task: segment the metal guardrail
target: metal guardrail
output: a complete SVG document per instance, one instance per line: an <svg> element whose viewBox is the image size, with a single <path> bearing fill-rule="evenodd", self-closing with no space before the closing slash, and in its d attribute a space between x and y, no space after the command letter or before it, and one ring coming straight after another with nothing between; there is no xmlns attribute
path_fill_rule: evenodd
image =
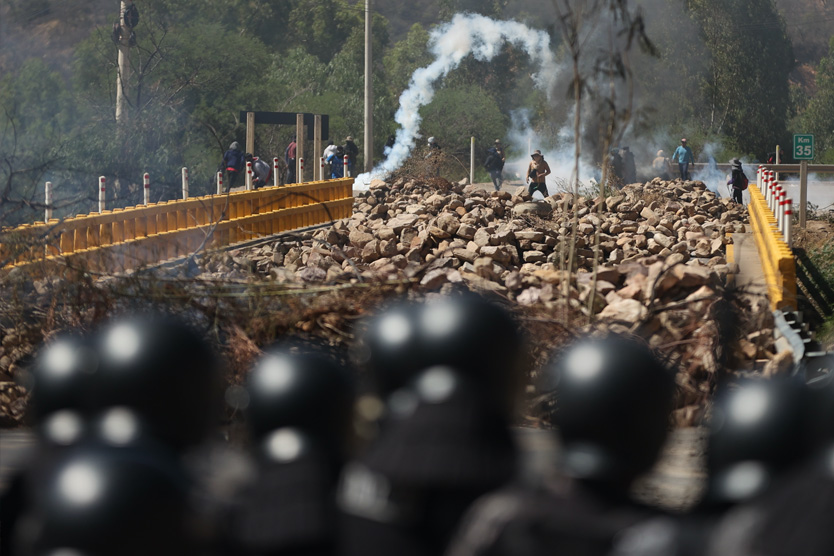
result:
<svg viewBox="0 0 834 556"><path fill-rule="evenodd" d="M769 301L773 310L791 308L796 309L796 270L795 261L791 250L785 242L777 226L776 218L770 210L764 197L756 185L751 182L749 186L749 191L751 200L748 206L750 217L750 222L763 268L767 287Z"/></svg>
<svg viewBox="0 0 834 556"><path fill-rule="evenodd" d="M201 248L220 248L259 237L310 226L349 216L353 212L352 178L285 186L274 186L255 190L200 197L77 216L60 221L40 222L3 231L0 237L0 260L7 261L2 269L3 275L18 267L38 274L53 273L61 268L85 268L95 271L117 272L173 258L186 256Z"/></svg>

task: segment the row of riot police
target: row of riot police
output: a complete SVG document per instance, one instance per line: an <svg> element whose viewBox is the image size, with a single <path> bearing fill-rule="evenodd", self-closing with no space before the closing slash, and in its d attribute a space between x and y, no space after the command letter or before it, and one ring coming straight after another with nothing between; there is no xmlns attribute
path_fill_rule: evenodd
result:
<svg viewBox="0 0 834 556"><path fill-rule="evenodd" d="M48 340L29 370L31 418L39 444L29 463L14 475L0 499L0 553L16 555L384 555L696 555L834 554L834 385L821 380L814 389L792 379L747 380L720 389L710 409L706 491L698 506L684 515L672 515L634 500L632 483L654 465L667 436L676 388L675 373L639 339L619 336L581 338L558 352L536 377L538 391L546 392L560 447L556 473L541 478L525 470L512 430L528 354L520 326L503 307L468 293L426 300L393 302L356 328L357 342L348 355L316 342L285 339L265 350L241 385L223 386L219 360L203 340L204 332L169 317L133 315L115 319L89 334L65 334ZM245 417L249 441L240 449L223 442L217 431L221 399Z"/></svg>

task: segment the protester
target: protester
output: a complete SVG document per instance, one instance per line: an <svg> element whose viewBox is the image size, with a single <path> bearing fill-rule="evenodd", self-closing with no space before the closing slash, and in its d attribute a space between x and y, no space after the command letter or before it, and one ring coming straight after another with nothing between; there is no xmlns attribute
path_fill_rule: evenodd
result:
<svg viewBox="0 0 834 556"><path fill-rule="evenodd" d="M437 177L440 173L440 167L443 156L442 150L438 142L435 137L429 137L428 142L428 151L425 157L427 164L427 172L429 177Z"/></svg>
<svg viewBox="0 0 834 556"><path fill-rule="evenodd" d="M535 191L539 191L544 197L548 197L549 195L546 185L546 176L550 174L551 170L548 164L545 160L540 150L535 150L531 155L532 160L528 166L526 180L528 184L528 191L531 196Z"/></svg>
<svg viewBox="0 0 834 556"><path fill-rule="evenodd" d="M326 161L329 165L330 169L330 175L331 179L341 179L344 175L344 150L342 146L337 146L326 159Z"/></svg>
<svg viewBox="0 0 834 556"><path fill-rule="evenodd" d="M672 170L671 163L668 157L665 157L665 154L663 150L658 150L656 158L653 161L652 166L653 172L655 177L659 177L663 180L666 181L671 178Z"/></svg>
<svg viewBox="0 0 834 556"><path fill-rule="evenodd" d="M287 183L289 184L297 182L297 168L296 163L297 149L296 136L293 136L291 141L285 150L284 157L288 168Z"/></svg>
<svg viewBox="0 0 834 556"><path fill-rule="evenodd" d="M503 169L505 161L505 156L503 148L501 145L500 140L496 139L494 146L487 150L487 157L484 163L484 167L489 173L493 182L494 187L496 191L500 190L501 186L503 183Z"/></svg>
<svg viewBox="0 0 834 556"><path fill-rule="evenodd" d="M737 157L731 160L731 174L727 182L727 184L731 189L733 201L739 204L743 204L743 191L747 189L749 181L742 169L742 163Z"/></svg>
<svg viewBox="0 0 834 556"><path fill-rule="evenodd" d="M682 137L680 146L678 146L673 155L672 160L678 162L680 174L680 178L683 180L690 180L689 165L694 162L694 157L693 152L690 147L687 146L687 139Z"/></svg>
<svg viewBox="0 0 834 556"><path fill-rule="evenodd" d="M356 165L359 152L359 147L355 144L352 136L347 136L344 147L344 152L348 157L348 168L349 176L355 176L354 169Z"/></svg>
<svg viewBox="0 0 834 556"><path fill-rule="evenodd" d="M268 185L271 178L272 172L272 166L258 157L253 156L250 152L245 154L246 162L252 163L253 178L252 185L255 190Z"/></svg>
<svg viewBox="0 0 834 556"><path fill-rule="evenodd" d="M221 169L225 170L226 174L226 189L227 193L231 188L235 187L236 182L240 174L244 169L245 165L244 154L241 150L238 141L233 141L229 148L224 154Z"/></svg>
<svg viewBox="0 0 834 556"><path fill-rule="evenodd" d="M621 153L623 166L623 176L625 184L637 183L636 166L635 159L633 154L628 146L624 146Z"/></svg>

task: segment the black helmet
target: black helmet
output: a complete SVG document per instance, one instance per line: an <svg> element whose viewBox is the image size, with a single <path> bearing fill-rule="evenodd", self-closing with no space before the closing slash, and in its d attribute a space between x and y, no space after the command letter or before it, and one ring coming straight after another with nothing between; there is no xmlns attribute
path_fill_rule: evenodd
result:
<svg viewBox="0 0 834 556"><path fill-rule="evenodd" d="M185 476L175 460L162 453L108 450L94 445L87 445L69 453L53 466L46 468L36 477L31 510L18 526L17 543L25 553L47 553L61 548L93 555L120 554L176 554L185 548L185 533L187 493Z"/></svg>
<svg viewBox="0 0 834 556"><path fill-rule="evenodd" d="M470 377L483 388L487 397L506 411L514 400L519 381L519 368L522 346L522 338L517 325L506 310L476 294L466 293L429 300L420 306L416 316L419 351L418 358L420 369L441 365L453 368L462 375Z"/></svg>
<svg viewBox="0 0 834 556"><path fill-rule="evenodd" d="M91 380L98 367L98 358L86 340L76 334L65 334L51 341L40 350L24 381L31 393L29 412L35 424L41 423L46 416L58 410L71 410L82 414L87 413L91 406L90 393Z"/></svg>
<svg viewBox="0 0 834 556"><path fill-rule="evenodd" d="M258 443L284 441L284 446L309 442L309 438L314 438L329 450L334 450L341 456L346 434L351 421L354 393L351 372L333 360L314 353L285 345L269 348L266 354L257 361L248 378L245 387L248 394L247 419L254 440ZM273 433L280 430L282 434L274 437ZM269 456L271 447L264 446Z"/></svg>
<svg viewBox="0 0 834 556"><path fill-rule="evenodd" d="M808 416L807 411L808 393L803 383L792 378L787 379L776 378L768 380L747 380L735 387L723 386L716 395L710 425L707 455L708 487L705 499L706 503L739 502L760 494L769 486L774 476L805 457L809 452Z"/></svg>
<svg viewBox="0 0 834 556"><path fill-rule="evenodd" d="M216 400L216 361L208 345L189 327L174 318L155 316L141 316L114 320L102 329L97 336L96 346L100 359L99 375L96 379L94 391L98 407L126 406L137 412L153 430L153 434L174 448L181 449L201 441L210 423Z"/></svg>
<svg viewBox="0 0 834 556"><path fill-rule="evenodd" d="M612 335L602 339L583 339L566 349L543 371L546 388L556 390L556 406L552 417L563 442L564 467L569 474L588 481L624 486L653 465L666 438L675 389L674 373L659 361L643 342L619 336Z"/></svg>
<svg viewBox="0 0 834 556"><path fill-rule="evenodd" d="M419 359L421 352L418 342L416 321L417 305L409 302L395 304L369 319L366 326L359 336L359 362L369 370L379 394L384 397L405 385L421 367Z"/></svg>

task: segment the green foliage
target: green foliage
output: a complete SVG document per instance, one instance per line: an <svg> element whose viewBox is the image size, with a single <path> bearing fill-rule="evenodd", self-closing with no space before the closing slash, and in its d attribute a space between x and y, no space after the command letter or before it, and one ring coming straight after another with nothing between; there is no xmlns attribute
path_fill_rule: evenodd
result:
<svg viewBox="0 0 834 556"><path fill-rule="evenodd" d="M504 135L508 124L506 117L499 108L495 100L486 94L484 90L475 85L448 88L439 90L431 103L420 110L423 117L422 132L425 137L435 136L447 154L468 155L471 135L487 141Z"/></svg>
<svg viewBox="0 0 834 556"><path fill-rule="evenodd" d="M818 67L817 80L817 94L809 101L806 109L799 119L797 133L811 133L815 135L815 146L820 156L822 163L834 163L834 38L831 38L828 56L822 59Z"/></svg>
<svg viewBox="0 0 834 556"><path fill-rule="evenodd" d="M761 158L774 145L786 137L790 93L788 85L788 76L793 67L793 53L784 22L772 0L690 0L689 5L695 20L699 23L711 56L710 66L702 87L707 109L700 117L701 129L725 135L733 146L743 152L754 152ZM747 21L768 22L768 33L748 32L741 23Z"/></svg>

